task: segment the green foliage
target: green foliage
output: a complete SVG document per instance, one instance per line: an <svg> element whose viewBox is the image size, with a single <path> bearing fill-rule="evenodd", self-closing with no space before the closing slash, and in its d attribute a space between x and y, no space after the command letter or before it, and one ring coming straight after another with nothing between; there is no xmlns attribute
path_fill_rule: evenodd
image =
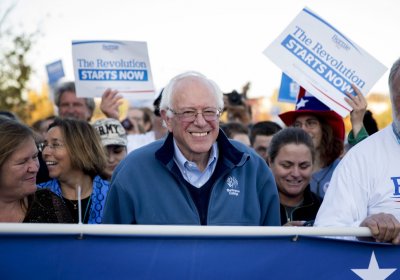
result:
<svg viewBox="0 0 400 280"><path fill-rule="evenodd" d="M13 111L22 121L26 121L29 116L30 109L27 100L27 84L32 73L32 68L27 61L27 57L34 44L37 33L29 34L22 33L20 34L15 34L12 29L4 29L4 25L7 17L13 7L11 7L2 15L0 15L0 41L1 39L0 58L1 63L0 72L0 110Z"/></svg>

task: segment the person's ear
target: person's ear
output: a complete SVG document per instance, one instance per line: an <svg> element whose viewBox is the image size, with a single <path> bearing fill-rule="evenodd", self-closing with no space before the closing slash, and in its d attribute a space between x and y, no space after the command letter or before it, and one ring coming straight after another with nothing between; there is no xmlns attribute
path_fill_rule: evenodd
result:
<svg viewBox="0 0 400 280"><path fill-rule="evenodd" d="M172 119L168 114L166 110L160 110L161 117L163 120L163 124L168 130L168 131L172 132L172 125L171 123Z"/></svg>

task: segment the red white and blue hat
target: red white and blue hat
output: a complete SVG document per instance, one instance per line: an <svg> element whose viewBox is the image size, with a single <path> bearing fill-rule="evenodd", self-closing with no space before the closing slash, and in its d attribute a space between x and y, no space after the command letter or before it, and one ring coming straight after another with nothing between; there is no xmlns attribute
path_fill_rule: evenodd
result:
<svg viewBox="0 0 400 280"><path fill-rule="evenodd" d="M304 88L300 87L299 93L296 104L296 110L286 112L279 115L280 119L284 122L286 126L292 126L298 116L303 115L313 115L321 119L322 119L332 127L334 135L338 138L344 141L345 133L345 128L343 118L338 114L316 98L306 91Z"/></svg>

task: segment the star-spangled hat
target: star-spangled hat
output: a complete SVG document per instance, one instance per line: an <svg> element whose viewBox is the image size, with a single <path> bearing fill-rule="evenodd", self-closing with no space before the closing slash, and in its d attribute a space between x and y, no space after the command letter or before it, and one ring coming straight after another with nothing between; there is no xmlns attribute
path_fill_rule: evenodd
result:
<svg viewBox="0 0 400 280"><path fill-rule="evenodd" d="M294 123L298 116L303 115L312 115L316 116L320 119L324 120L332 127L334 135L338 138L344 141L345 133L345 128L343 118L338 114L316 98L306 91L304 88L300 87L299 93L296 104L296 110L286 112L279 115L280 119L284 122L286 126L290 126Z"/></svg>

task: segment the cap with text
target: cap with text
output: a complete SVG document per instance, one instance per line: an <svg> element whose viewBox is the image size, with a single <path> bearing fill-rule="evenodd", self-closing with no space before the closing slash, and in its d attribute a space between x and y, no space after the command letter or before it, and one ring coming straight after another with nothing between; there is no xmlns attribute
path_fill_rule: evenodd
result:
<svg viewBox="0 0 400 280"><path fill-rule="evenodd" d="M127 146L127 137L126 132L124 128L118 120L110 118L106 118L104 119L100 119L93 123L93 127L97 130L100 136L103 146L115 145L120 146Z"/></svg>

